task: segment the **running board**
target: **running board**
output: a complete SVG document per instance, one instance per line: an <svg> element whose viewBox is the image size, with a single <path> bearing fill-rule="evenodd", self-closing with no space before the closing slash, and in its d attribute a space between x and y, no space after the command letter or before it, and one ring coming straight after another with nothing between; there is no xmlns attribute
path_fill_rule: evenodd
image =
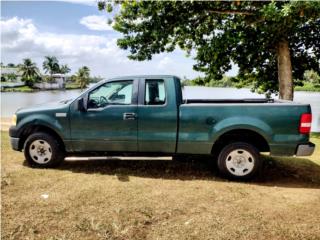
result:
<svg viewBox="0 0 320 240"><path fill-rule="evenodd" d="M138 157L132 156L132 157L114 156L91 156L87 157L67 157L64 159L68 161L91 160L144 160L142 161L148 160L152 161L153 160L172 160L172 157Z"/></svg>

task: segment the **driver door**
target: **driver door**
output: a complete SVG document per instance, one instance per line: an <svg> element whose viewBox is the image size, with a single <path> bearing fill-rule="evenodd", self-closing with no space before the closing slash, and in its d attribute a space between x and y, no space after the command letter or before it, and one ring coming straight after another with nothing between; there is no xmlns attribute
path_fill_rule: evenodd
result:
<svg viewBox="0 0 320 240"><path fill-rule="evenodd" d="M74 151L114 151L135 152L138 150L137 143L137 102L138 80L118 80L114 81L106 82L92 90L87 95L87 111L73 110L71 116L71 135Z"/></svg>

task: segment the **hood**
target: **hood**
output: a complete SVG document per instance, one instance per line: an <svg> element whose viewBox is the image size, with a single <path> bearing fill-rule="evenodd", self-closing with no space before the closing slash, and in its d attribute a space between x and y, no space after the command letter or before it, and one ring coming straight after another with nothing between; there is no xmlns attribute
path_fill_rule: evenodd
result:
<svg viewBox="0 0 320 240"><path fill-rule="evenodd" d="M16 112L16 114L20 114L27 113L45 111L52 110L65 109L71 103L73 99L69 99L67 100L57 101L44 103L30 106L31 107L26 107L18 109Z"/></svg>

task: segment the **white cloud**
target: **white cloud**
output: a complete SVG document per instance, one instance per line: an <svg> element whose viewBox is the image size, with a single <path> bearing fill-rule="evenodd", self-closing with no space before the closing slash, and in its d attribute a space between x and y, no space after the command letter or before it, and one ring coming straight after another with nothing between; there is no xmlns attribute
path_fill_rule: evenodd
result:
<svg viewBox="0 0 320 240"><path fill-rule="evenodd" d="M92 15L84 17L80 20L80 23L88 28L88 29L93 30L100 31L104 31L113 30L111 24L110 26L107 22L108 20L106 16Z"/></svg>
<svg viewBox="0 0 320 240"><path fill-rule="evenodd" d="M97 6L97 2L99 1L96 0L56 0L54 1L62 2L66 2L70 3L79 4L90 6ZM31 1L29 0L7 0L5 1L13 2L17 1L26 2ZM45 0L32 0L38 2L42 2Z"/></svg>
<svg viewBox="0 0 320 240"><path fill-rule="evenodd" d="M80 4L92 6L97 6L97 1L95 0L56 0L62 2L67 2L76 4ZM44 0L40 0L38 1L42 1Z"/></svg>
<svg viewBox="0 0 320 240"><path fill-rule="evenodd" d="M180 76L194 77L200 75L192 70L192 64L194 63L192 59L186 59L182 51L178 50L170 54L164 54L155 55L152 61L145 61L141 62L128 60L127 56L128 52L123 50L119 49L116 43L117 38L90 34L61 34L49 32L43 32L38 29L33 21L29 19L23 19L16 17L8 19L1 19L0 23L1 33L1 62L6 63L21 63L23 58L30 58L37 63L40 69L45 56L50 55L56 56L62 64L68 64L74 73L80 67L84 65L88 66L92 71L92 75L100 75L106 77L110 77L123 75L144 74L172 74Z"/></svg>
<svg viewBox="0 0 320 240"><path fill-rule="evenodd" d="M165 57L161 59L158 65L158 68L164 70L171 66L173 63L173 61L170 57L166 56Z"/></svg>

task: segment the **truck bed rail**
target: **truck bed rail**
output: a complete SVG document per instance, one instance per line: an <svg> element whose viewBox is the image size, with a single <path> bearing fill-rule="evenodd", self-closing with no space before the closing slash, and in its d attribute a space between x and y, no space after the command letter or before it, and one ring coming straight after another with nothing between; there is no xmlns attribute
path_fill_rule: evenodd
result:
<svg viewBox="0 0 320 240"><path fill-rule="evenodd" d="M274 103L274 99L262 98L249 98L245 99L184 99L183 102L184 104L195 103Z"/></svg>

